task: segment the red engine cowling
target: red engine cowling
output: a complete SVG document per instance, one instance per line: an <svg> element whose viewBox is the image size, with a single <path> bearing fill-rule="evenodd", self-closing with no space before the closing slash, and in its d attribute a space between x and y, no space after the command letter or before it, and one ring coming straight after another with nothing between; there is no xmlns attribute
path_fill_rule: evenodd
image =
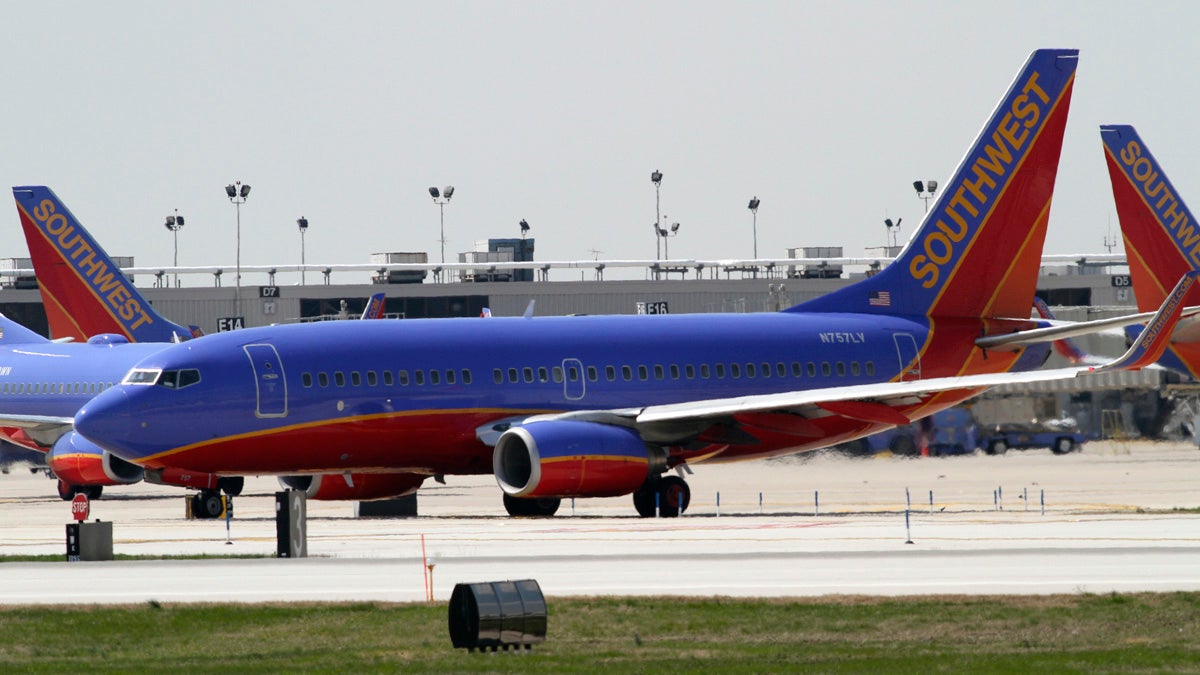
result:
<svg viewBox="0 0 1200 675"><path fill-rule="evenodd" d="M644 484L648 476L665 469L665 453L650 449L633 429L590 422L563 420L550 420L511 428L502 434L496 444L493 457L495 476L504 493L517 497L607 497L632 493Z"/></svg>
<svg viewBox="0 0 1200 675"><path fill-rule="evenodd" d="M284 488L303 490L309 500L350 500L365 501L396 498L408 495L416 491L427 476L421 474L405 473L352 473L350 474L325 474L284 476L279 478L280 483Z"/></svg>
<svg viewBox="0 0 1200 675"><path fill-rule="evenodd" d="M102 449L72 430L59 438L47 454L47 464L60 480L72 486L103 486L138 483L143 477L143 468L121 459Z"/></svg>

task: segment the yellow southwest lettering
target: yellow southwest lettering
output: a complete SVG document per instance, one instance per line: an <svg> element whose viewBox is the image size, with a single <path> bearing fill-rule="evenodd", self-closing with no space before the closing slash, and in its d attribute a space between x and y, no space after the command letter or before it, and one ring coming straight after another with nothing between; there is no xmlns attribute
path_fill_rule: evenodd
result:
<svg viewBox="0 0 1200 675"><path fill-rule="evenodd" d="M1192 265L1200 267L1200 234L1190 219L1185 208L1172 192L1170 188L1150 159L1143 154L1143 150L1137 140L1131 140L1119 153L1120 162L1125 165L1127 173L1154 212L1161 225L1165 227L1175 241L1180 251L1191 261Z"/></svg>
<svg viewBox="0 0 1200 675"><path fill-rule="evenodd" d="M967 239L974 221L986 212L989 204L1001 189L1021 151L1031 139L1035 128L1044 118L1051 97L1038 84L1039 74L1035 72L1026 80L992 133L990 139L978 152L972 165L963 168L958 178L960 182L950 193L948 201L942 207L945 217L936 219L935 226L924 233L919 250L923 252L913 257L909 268L910 274L926 288L933 288L941 279L942 266L951 262L955 255L955 244ZM957 226L952 229L948 221Z"/></svg>
<svg viewBox="0 0 1200 675"><path fill-rule="evenodd" d="M34 208L33 214L44 231L53 241L57 241L63 257L71 260L76 268L97 293L117 314L126 323L133 321L130 330L151 322L151 318L105 262L96 258L95 252L64 214L57 213L54 203L47 199Z"/></svg>

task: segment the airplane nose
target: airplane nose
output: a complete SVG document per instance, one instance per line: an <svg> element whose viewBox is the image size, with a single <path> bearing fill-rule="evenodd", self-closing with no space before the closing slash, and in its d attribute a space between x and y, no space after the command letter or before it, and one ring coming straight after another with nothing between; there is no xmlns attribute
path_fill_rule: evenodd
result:
<svg viewBox="0 0 1200 675"><path fill-rule="evenodd" d="M129 400L122 388L118 387L104 392L84 405L75 416L74 421L75 430L94 443L120 456L133 436L133 421Z"/></svg>

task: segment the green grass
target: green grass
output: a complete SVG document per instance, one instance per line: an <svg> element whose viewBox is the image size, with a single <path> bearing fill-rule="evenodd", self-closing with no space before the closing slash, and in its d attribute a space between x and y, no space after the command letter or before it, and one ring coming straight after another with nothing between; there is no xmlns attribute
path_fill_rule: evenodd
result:
<svg viewBox="0 0 1200 675"><path fill-rule="evenodd" d="M0 672L130 671L227 672L501 672L546 673L607 671L613 673L914 672L1012 672L1016 673L1195 672L1200 668L1200 592L1163 594L952 597L893 599L850 597L790 600L655 598L549 598L549 636L529 653L470 654L449 645L446 604L374 604L165 605L155 602L137 606L48 608L32 606L0 608Z"/></svg>

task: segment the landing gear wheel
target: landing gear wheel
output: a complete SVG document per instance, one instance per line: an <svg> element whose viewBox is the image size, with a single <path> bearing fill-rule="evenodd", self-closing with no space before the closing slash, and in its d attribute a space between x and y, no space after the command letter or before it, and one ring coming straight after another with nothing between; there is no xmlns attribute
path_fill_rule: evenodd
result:
<svg viewBox="0 0 1200 675"><path fill-rule="evenodd" d="M57 490L59 497L65 501L71 501L75 494L75 488L64 481L60 479L57 483Z"/></svg>
<svg viewBox="0 0 1200 675"><path fill-rule="evenodd" d="M510 516L519 517L550 517L556 513L561 504L561 498L520 498L504 494L503 501L506 510Z"/></svg>
<svg viewBox="0 0 1200 675"><path fill-rule="evenodd" d="M89 499L94 500L98 499L101 497L103 490L103 486L94 485L96 486L87 486L83 487L79 490L87 495Z"/></svg>
<svg viewBox="0 0 1200 675"><path fill-rule="evenodd" d="M219 493L214 491L203 491L192 497L192 512L195 517L199 519L214 519L220 516L223 510L223 505Z"/></svg>
<svg viewBox="0 0 1200 675"><path fill-rule="evenodd" d="M656 515L655 511L658 492L658 481L649 481L633 493L633 502L638 515L644 518L651 518Z"/></svg>
<svg viewBox="0 0 1200 675"><path fill-rule="evenodd" d="M686 510L690 502L690 488L682 478L673 475L664 477L659 481L658 488L660 516L666 518L676 517Z"/></svg>
<svg viewBox="0 0 1200 675"><path fill-rule="evenodd" d="M226 494L230 496L240 496L243 490L245 481L244 477L238 476L234 477L223 477L218 479L218 488Z"/></svg>

